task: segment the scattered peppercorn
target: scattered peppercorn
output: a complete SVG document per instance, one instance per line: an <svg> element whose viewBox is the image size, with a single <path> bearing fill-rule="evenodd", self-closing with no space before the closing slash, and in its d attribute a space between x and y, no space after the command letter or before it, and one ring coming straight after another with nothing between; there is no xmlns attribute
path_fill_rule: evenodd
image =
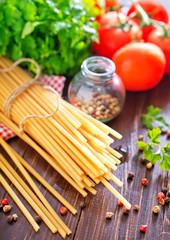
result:
<svg viewBox="0 0 170 240"><path fill-rule="evenodd" d="M128 175L128 179L131 180L133 179L134 175L131 171Z"/></svg>
<svg viewBox="0 0 170 240"><path fill-rule="evenodd" d="M95 91L90 98L88 96L88 102L86 97L83 98L85 99L81 99L75 98L74 93L71 94L73 95L69 97L75 100L71 100L71 103L79 109L84 112L90 115L98 120L104 120L112 118L120 112L120 103L118 98L116 97L114 97L110 94L102 94L98 92Z"/></svg>
<svg viewBox="0 0 170 240"><path fill-rule="evenodd" d="M18 215L16 214L11 215L13 216L13 220L16 221L18 220Z"/></svg>
<svg viewBox="0 0 170 240"><path fill-rule="evenodd" d="M155 213L159 213L160 209L160 207L156 205L156 206L153 207L153 212Z"/></svg>
<svg viewBox="0 0 170 240"><path fill-rule="evenodd" d="M147 184L148 186L148 180L145 178L144 177L141 181L142 184L146 186Z"/></svg>
<svg viewBox="0 0 170 240"><path fill-rule="evenodd" d="M9 212L11 210L12 206L10 205L4 205L3 208L4 213L5 212Z"/></svg>
<svg viewBox="0 0 170 240"><path fill-rule="evenodd" d="M83 200L81 203L80 201L80 206L82 209L86 207L86 204Z"/></svg>
<svg viewBox="0 0 170 240"><path fill-rule="evenodd" d="M42 220L40 216L38 215L36 216L35 216L34 220L38 223L42 222Z"/></svg>
<svg viewBox="0 0 170 240"><path fill-rule="evenodd" d="M143 135L139 135L139 136L138 140L141 141L143 140Z"/></svg>
<svg viewBox="0 0 170 240"><path fill-rule="evenodd" d="M140 227L140 231L145 232L147 231L147 225L141 225Z"/></svg>
<svg viewBox="0 0 170 240"><path fill-rule="evenodd" d="M5 205L1 204L0 205L0 210L3 210L3 206Z"/></svg>
<svg viewBox="0 0 170 240"><path fill-rule="evenodd" d="M117 202L117 205L122 206L123 206L123 204L119 199Z"/></svg>
<svg viewBox="0 0 170 240"><path fill-rule="evenodd" d="M165 204L169 204L170 202L170 198L168 197L167 197L164 199L165 203Z"/></svg>
<svg viewBox="0 0 170 240"><path fill-rule="evenodd" d="M165 198L165 194L163 192L159 192L158 195L158 199L164 199Z"/></svg>
<svg viewBox="0 0 170 240"><path fill-rule="evenodd" d="M170 137L170 130L167 131L167 136Z"/></svg>
<svg viewBox="0 0 170 240"><path fill-rule="evenodd" d="M170 196L170 190L168 190L168 196Z"/></svg>
<svg viewBox="0 0 170 240"><path fill-rule="evenodd" d="M158 201L161 205L165 205L165 200L161 198L159 198Z"/></svg>
<svg viewBox="0 0 170 240"><path fill-rule="evenodd" d="M168 188L166 187L162 187L162 191L166 196L166 194L168 190Z"/></svg>
<svg viewBox="0 0 170 240"><path fill-rule="evenodd" d="M111 212L107 212L106 214L106 218L109 219L111 219L114 214Z"/></svg>
<svg viewBox="0 0 170 240"><path fill-rule="evenodd" d="M154 165L150 162L146 164L146 168L149 170L151 170L153 166Z"/></svg>
<svg viewBox="0 0 170 240"><path fill-rule="evenodd" d="M130 209L127 209L126 206L123 210L124 215L125 214L129 214L130 213Z"/></svg>
<svg viewBox="0 0 170 240"><path fill-rule="evenodd" d="M8 203L8 199L3 199L2 202L3 205L7 205Z"/></svg>
<svg viewBox="0 0 170 240"><path fill-rule="evenodd" d="M139 205L134 205L134 210L137 211L141 208L140 207Z"/></svg>
<svg viewBox="0 0 170 240"><path fill-rule="evenodd" d="M147 160L143 157L141 157L141 162L143 165L146 161Z"/></svg>
<svg viewBox="0 0 170 240"><path fill-rule="evenodd" d="M61 215L65 215L67 212L67 208L65 207L61 207L60 209L60 213Z"/></svg>
<svg viewBox="0 0 170 240"><path fill-rule="evenodd" d="M8 223L12 223L14 219L12 215L8 215L7 217L7 221Z"/></svg>

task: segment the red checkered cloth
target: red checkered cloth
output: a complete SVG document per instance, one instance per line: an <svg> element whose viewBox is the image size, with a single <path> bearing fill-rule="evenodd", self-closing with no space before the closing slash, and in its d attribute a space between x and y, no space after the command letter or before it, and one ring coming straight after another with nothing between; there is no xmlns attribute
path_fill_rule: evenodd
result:
<svg viewBox="0 0 170 240"><path fill-rule="evenodd" d="M62 95L65 81L67 79L63 76L53 76L45 75L40 77L40 82L41 80L44 84L48 85L53 88L57 91L59 95ZM0 122L0 136L5 140L6 140L15 136L15 134L9 129Z"/></svg>

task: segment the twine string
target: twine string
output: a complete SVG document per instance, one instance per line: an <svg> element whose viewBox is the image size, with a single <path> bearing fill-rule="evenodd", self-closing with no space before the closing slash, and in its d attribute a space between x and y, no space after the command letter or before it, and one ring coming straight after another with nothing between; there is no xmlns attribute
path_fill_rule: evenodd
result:
<svg viewBox="0 0 170 240"><path fill-rule="evenodd" d="M37 72L36 76L31 80L23 83L23 84L19 86L12 91L7 98L4 103L4 114L8 117L10 118L10 114L11 108L16 98L28 88L34 85L43 85L44 88L47 89L52 92L57 96L57 105L55 111L51 114L45 115L47 116L35 115L30 115L25 117L19 124L20 132L23 133L24 129L24 125L26 120L30 118L36 118L45 119L54 116L57 112L59 108L59 96L57 92L51 87L50 86L46 86L41 82L38 80L40 76L41 71L40 67L37 62L32 59L27 58L23 58L15 62L8 68L4 69L0 69L0 72L4 72L6 73L13 70L16 66L23 62L30 62L34 64L36 66Z"/></svg>

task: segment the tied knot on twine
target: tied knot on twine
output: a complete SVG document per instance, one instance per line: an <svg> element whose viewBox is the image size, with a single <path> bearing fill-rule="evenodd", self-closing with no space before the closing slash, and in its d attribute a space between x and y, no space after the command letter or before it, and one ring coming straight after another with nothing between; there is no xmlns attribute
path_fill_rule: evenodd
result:
<svg viewBox="0 0 170 240"><path fill-rule="evenodd" d="M55 111L51 114L47 114L46 116L36 115L30 115L25 117L19 124L20 132L23 133L24 129L24 125L26 120L30 118L36 118L45 119L54 116L57 112L59 108L59 96L58 94L52 87L44 85L43 83L38 80L40 76L41 71L40 67L37 62L32 59L27 58L23 58L13 63L9 68L5 69L0 69L0 72L2 72L6 73L13 70L16 66L23 62L29 62L34 64L37 70L36 76L31 80L23 83L23 84L14 89L9 95L6 100L4 104L4 114L8 117L10 118L10 111L13 104L16 98L28 88L34 85L43 85L44 88L49 90L54 93L57 97L57 105Z"/></svg>

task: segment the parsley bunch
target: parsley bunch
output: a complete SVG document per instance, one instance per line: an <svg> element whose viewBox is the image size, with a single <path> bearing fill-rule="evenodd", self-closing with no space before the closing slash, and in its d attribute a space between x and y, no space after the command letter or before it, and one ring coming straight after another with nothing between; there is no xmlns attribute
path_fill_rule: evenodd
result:
<svg viewBox="0 0 170 240"><path fill-rule="evenodd" d="M152 105L147 108L147 112L146 114L142 114L143 120L142 119L142 124L148 128L149 129L153 129L154 124L155 125L160 128L163 128L165 131L170 130L170 125L167 123L166 122L162 116L159 115L163 112L162 111L161 109L157 107L155 109Z"/></svg>
<svg viewBox="0 0 170 240"><path fill-rule="evenodd" d="M97 31L96 33L97 24L94 20L94 15L97 14L93 5L87 5L88 1L76 0L0 0L0 55L6 56L15 61L21 58L26 57L34 59L40 64L43 71L49 74L63 74L72 75L79 70L82 61L90 55L91 40L97 40ZM30 70L34 72L35 70L33 65L29 65Z"/></svg>
<svg viewBox="0 0 170 240"><path fill-rule="evenodd" d="M150 131L149 129L147 134L150 140L150 143L148 144L142 141L138 141L137 144L137 145L140 149L144 149L143 154L143 155L146 159L150 161L154 164L159 161L161 161L160 163L160 167L162 170L164 169L168 171L170 168L170 143L169 143L164 147L162 147L158 144L160 144L160 140L158 138L161 133L161 132L160 128L155 128L151 130ZM155 149L156 147L156 151Z"/></svg>

